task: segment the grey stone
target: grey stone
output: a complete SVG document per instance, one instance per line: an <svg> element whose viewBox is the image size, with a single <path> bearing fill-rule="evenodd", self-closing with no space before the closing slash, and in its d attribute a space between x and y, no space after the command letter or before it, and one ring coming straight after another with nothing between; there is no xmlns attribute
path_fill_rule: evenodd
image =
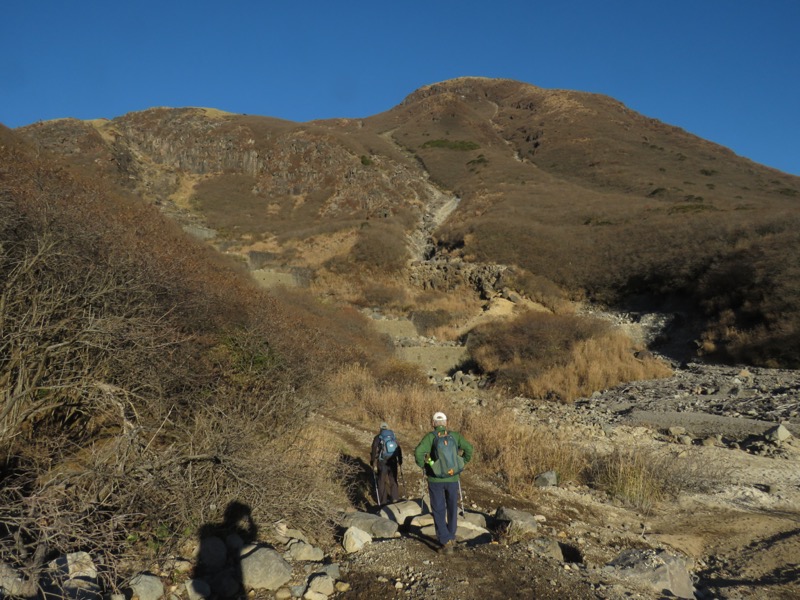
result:
<svg viewBox="0 0 800 600"><path fill-rule="evenodd" d="M550 470L537 475L534 479L534 485L537 487L549 487L558 485L558 477L556 471Z"/></svg>
<svg viewBox="0 0 800 600"><path fill-rule="evenodd" d="M613 561L609 564L622 576L627 577L646 584L661 594L668 593L679 598L690 599L695 599L693 580L689 570L690 561L669 554L664 551L630 549L623 552Z"/></svg>
<svg viewBox="0 0 800 600"><path fill-rule="evenodd" d="M332 563L322 567L319 572L323 573L331 577L335 580L341 579L340 565L337 563Z"/></svg>
<svg viewBox="0 0 800 600"><path fill-rule="evenodd" d="M321 574L313 577L309 583L308 590L329 596L333 594L335 590L334 586L336 581L330 576Z"/></svg>
<svg viewBox="0 0 800 600"><path fill-rule="evenodd" d="M292 560L299 561L312 561L317 562L323 560L324 556L324 552L319 548L317 548L301 540L293 540L288 547L287 554Z"/></svg>
<svg viewBox="0 0 800 600"><path fill-rule="evenodd" d="M560 562L564 561L563 552L559 543L554 539L546 537L539 537L528 542L526 546L533 554L543 557L551 558Z"/></svg>
<svg viewBox="0 0 800 600"><path fill-rule="evenodd" d="M190 579L186 581L185 586L189 600L204 600L210 598L212 593L210 585L205 581L198 579Z"/></svg>
<svg viewBox="0 0 800 600"><path fill-rule="evenodd" d="M503 507L499 507L496 512L495 517L498 521L505 522L517 529L523 533L534 533L540 526L533 515L527 512Z"/></svg>
<svg viewBox="0 0 800 600"><path fill-rule="evenodd" d="M415 500L403 501L383 506L379 511L379 515L385 518L400 524L405 524L407 520L422 514L424 509L421 501Z"/></svg>
<svg viewBox="0 0 800 600"><path fill-rule="evenodd" d="M97 570L89 554L85 552L75 552L57 558L48 564L51 570L68 579L79 578L93 581L97 579Z"/></svg>
<svg viewBox="0 0 800 600"><path fill-rule="evenodd" d="M16 597L27 597L35 595L35 582L27 580L21 573L6 563L0 563L0 595Z"/></svg>
<svg viewBox="0 0 800 600"><path fill-rule="evenodd" d="M482 513L470 511L465 511L463 516L459 517L459 523L465 521L482 528L486 528L487 526L486 516Z"/></svg>
<svg viewBox="0 0 800 600"><path fill-rule="evenodd" d="M275 551L269 548L261 547L241 558L241 570L243 586L247 589L260 589L275 590L281 587L290 580L292 572L292 566Z"/></svg>
<svg viewBox="0 0 800 600"><path fill-rule="evenodd" d="M792 436L791 432L782 424L774 427L765 432L764 437L767 441L774 442L784 442L791 438Z"/></svg>
<svg viewBox="0 0 800 600"><path fill-rule="evenodd" d="M364 546L372 542L372 536L364 530L354 526L350 526L346 531L343 537L343 547L347 553L352 553L360 551Z"/></svg>
<svg viewBox="0 0 800 600"><path fill-rule="evenodd" d="M398 533L398 523L386 518L368 513L358 512L346 514L342 520L342 525L347 528L352 527L356 527L376 538L388 538L397 537Z"/></svg>
<svg viewBox="0 0 800 600"><path fill-rule="evenodd" d="M138 596L140 600L158 600L163 597L165 589L162 580L155 576L147 574L137 574L129 581L129 588L133 596Z"/></svg>

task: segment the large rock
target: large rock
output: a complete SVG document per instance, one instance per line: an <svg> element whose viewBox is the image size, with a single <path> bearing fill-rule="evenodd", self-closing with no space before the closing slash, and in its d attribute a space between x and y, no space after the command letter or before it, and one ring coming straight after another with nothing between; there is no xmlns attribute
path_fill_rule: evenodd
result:
<svg viewBox="0 0 800 600"><path fill-rule="evenodd" d="M491 533L486 529L465 520L459 519L457 526L456 535L457 541L479 543L489 543L492 538ZM421 534L431 538L436 538L436 534L435 525L428 525L420 529Z"/></svg>
<svg viewBox="0 0 800 600"><path fill-rule="evenodd" d="M269 548L260 547L241 558L241 565L242 583L246 589L257 589L276 590L289 581L292 573L292 566L275 551Z"/></svg>
<svg viewBox="0 0 800 600"><path fill-rule="evenodd" d="M765 432L764 437L766 440L775 443L781 443L789 440L792 436L791 432L782 424L774 427Z"/></svg>
<svg viewBox="0 0 800 600"><path fill-rule="evenodd" d="M352 553L360 551L363 547L372 542L372 536L368 533L361 529L353 526L347 529L343 537L343 547L347 553Z"/></svg>
<svg viewBox="0 0 800 600"><path fill-rule="evenodd" d="M613 561L609 565L615 568L621 576L630 578L646 584L661 594L668 594L679 598L690 599L695 599L693 582L689 567L691 562L685 559L668 554L664 551L630 549L623 552Z"/></svg>
<svg viewBox="0 0 800 600"><path fill-rule="evenodd" d="M0 596L23 597L27 597L35 595L36 591L36 585L35 581L28 580L18 571L6 563L0 563Z"/></svg>
<svg viewBox="0 0 800 600"><path fill-rule="evenodd" d="M54 598L74 600L100 600L102 593L97 581L97 570L89 554L85 552L77 552L61 556L48 563L49 570L45 573L41 582L41 595L46 599Z"/></svg>
<svg viewBox="0 0 800 600"><path fill-rule="evenodd" d="M294 561L307 561L318 562L323 560L324 556L323 550L305 542L300 540L293 540L288 546L286 555Z"/></svg>
<svg viewBox="0 0 800 600"><path fill-rule="evenodd" d="M152 575L144 574L137 574L129 581L129 588L131 595L139 598L139 600L159 600L164 594L164 585L160 578Z"/></svg>
<svg viewBox="0 0 800 600"><path fill-rule="evenodd" d="M189 600L205 600L211 598L212 593L210 585L207 582L200 579L190 579L185 582L185 587Z"/></svg>
<svg viewBox="0 0 800 600"><path fill-rule="evenodd" d="M342 526L346 528L355 527L370 534L373 538L391 538L399 536L398 529L398 523L389 519L380 516L362 512L355 512L344 515L341 522Z"/></svg>
<svg viewBox="0 0 800 600"><path fill-rule="evenodd" d="M424 510L421 501L415 500L403 501L383 506L378 514L385 518L400 524L404 524L417 516L422 514Z"/></svg>
<svg viewBox="0 0 800 600"><path fill-rule="evenodd" d="M531 553L537 556L551 558L562 563L564 560L563 552L559 543L554 539L546 537L539 537L528 542L526 546Z"/></svg>
<svg viewBox="0 0 800 600"><path fill-rule="evenodd" d="M97 570L90 555L85 552L75 552L57 558L49 563L49 568L54 572L67 579L72 579L77 578L95 581L97 578Z"/></svg>
<svg viewBox="0 0 800 600"><path fill-rule="evenodd" d="M542 473L538 475L534 478L534 486L539 487L549 487L558 485L558 477L556 471L551 470Z"/></svg>
<svg viewBox="0 0 800 600"><path fill-rule="evenodd" d="M327 575L321 574L312 577L309 583L308 591L311 591L328 596L332 595L335 591L335 580Z"/></svg>
<svg viewBox="0 0 800 600"><path fill-rule="evenodd" d="M508 527L512 527L516 530L523 534L529 534L534 533L538 530L539 524L533 515L528 512L502 507L497 509L495 516L496 520L502 523L506 523Z"/></svg>

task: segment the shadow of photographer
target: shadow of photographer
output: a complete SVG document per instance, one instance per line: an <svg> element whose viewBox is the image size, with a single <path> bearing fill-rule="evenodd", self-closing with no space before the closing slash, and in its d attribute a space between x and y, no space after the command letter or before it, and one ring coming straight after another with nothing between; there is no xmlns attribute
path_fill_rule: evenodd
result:
<svg viewBox="0 0 800 600"><path fill-rule="evenodd" d="M198 532L199 548L195 565L192 574L195 586L208 585L208 590L196 589L201 596L206 591L211 598L246 598L241 567L241 552L243 548L257 540L258 529L252 517L252 512L249 506L237 501L231 501L225 509L222 522L203 525Z"/></svg>

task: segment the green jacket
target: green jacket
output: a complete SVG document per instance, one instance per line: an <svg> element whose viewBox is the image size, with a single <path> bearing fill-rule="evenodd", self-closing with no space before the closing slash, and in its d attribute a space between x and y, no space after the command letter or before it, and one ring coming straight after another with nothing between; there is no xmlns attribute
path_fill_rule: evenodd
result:
<svg viewBox="0 0 800 600"><path fill-rule="evenodd" d="M435 477L431 469L425 462L426 455L429 456L431 452L436 431L442 431L447 430L453 437L456 440L459 450L463 451L463 457L465 464L471 460L474 450L472 445L458 432L440 426L425 435L416 447L414 452L415 456L415 461L420 468L424 468L429 481L436 482L455 482L459 481L459 474L446 478Z"/></svg>

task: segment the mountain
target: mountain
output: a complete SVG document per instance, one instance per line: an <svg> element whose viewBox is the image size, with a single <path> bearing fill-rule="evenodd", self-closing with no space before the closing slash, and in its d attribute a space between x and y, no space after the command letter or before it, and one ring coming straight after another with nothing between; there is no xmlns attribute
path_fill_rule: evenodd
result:
<svg viewBox="0 0 800 600"><path fill-rule="evenodd" d="M543 89L516 81L464 77L421 88L387 112L362 119L340 119L295 123L259 116L230 114L207 108L156 108L107 120L84 122L70 119L40 123L19 129L18 133L45 150L66 158L73 167L154 203L191 231L210 240L217 248L242 257L252 269L271 268L300 274L321 293L361 305L392 304L412 313L424 311L418 289L451 292L460 283L441 278L449 263L513 265L518 291L535 300L558 293L623 307L668 310L697 325L696 345L703 354L722 360L797 367L800 363L800 233L800 179L742 158L725 148L631 110L610 97L573 91ZM418 273L420 260L428 264L424 274ZM419 287L408 292L409 279Z"/></svg>

